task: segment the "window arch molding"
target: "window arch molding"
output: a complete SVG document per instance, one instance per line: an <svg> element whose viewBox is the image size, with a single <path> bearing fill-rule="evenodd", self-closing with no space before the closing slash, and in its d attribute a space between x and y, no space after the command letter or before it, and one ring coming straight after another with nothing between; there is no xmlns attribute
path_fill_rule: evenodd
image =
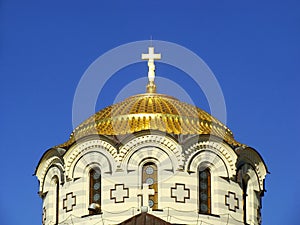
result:
<svg viewBox="0 0 300 225"><path fill-rule="evenodd" d="M188 163L187 166L187 172L191 173L195 172L194 173L198 172L199 168L209 167L208 168L213 172L215 176L230 177L235 175L231 173L231 169L228 169L228 166L224 160L220 155L213 151L209 149L201 149L196 152Z"/></svg>
<svg viewBox="0 0 300 225"><path fill-rule="evenodd" d="M224 143L220 143L209 141L205 141L196 143L187 149L186 162L187 167L186 168L188 172L197 172L198 166L201 162L205 161L212 162L213 166L214 173L218 174L218 176L229 177L234 177L236 170L236 166L235 164L237 160L237 155L234 150Z"/></svg>
<svg viewBox="0 0 300 225"><path fill-rule="evenodd" d="M173 153L170 153L163 148L157 147L158 146L153 146L149 144L148 146L136 148L135 150L131 152L126 165L121 165L121 169L122 168L126 171L139 171L140 164L149 159L156 160L160 170L163 171L163 170L174 171L179 168L178 167L178 162L174 162L174 157Z"/></svg>
<svg viewBox="0 0 300 225"><path fill-rule="evenodd" d="M237 167L239 168L246 164L247 164L252 167L256 174L259 182L260 190L263 191L265 190L264 186L264 180L266 176L267 173L269 173L265 163L264 162L264 161L258 152L254 149L250 147L245 147L247 148L237 148L236 151L239 156L238 158Z"/></svg>
<svg viewBox="0 0 300 225"><path fill-rule="evenodd" d="M70 171L69 178L77 179L76 178L87 176L86 175L90 168L94 166L98 166L103 174L113 174L114 170L114 167L109 156L106 155L110 153L108 153L104 154L101 150L102 149L91 149L88 151L80 155L76 161L75 159L72 165L72 170Z"/></svg>
<svg viewBox="0 0 300 225"><path fill-rule="evenodd" d="M66 157L65 173L67 177L75 179L81 177L85 175L85 167L89 164L93 163L98 162L102 165L102 172L111 174L117 169L117 164L115 159L116 155L113 147L109 143L99 140L92 140L84 143L80 143L73 148L69 150L70 152ZM110 152L115 153L114 157Z"/></svg>
<svg viewBox="0 0 300 225"><path fill-rule="evenodd" d="M169 167L165 169L170 169L174 170L178 169L183 168L184 162L184 158L181 153L182 153L182 148L179 144L169 137L156 134L148 135L135 138L126 143L122 147L119 151L122 159L120 166L123 170L137 170L137 163L147 155L148 156L165 160L163 167ZM147 151L150 147L151 151Z"/></svg>
<svg viewBox="0 0 300 225"><path fill-rule="evenodd" d="M59 180L60 184L64 183L64 177L63 168L59 165L55 165L57 164L50 166L47 171L44 177L41 189L40 188L41 192L40 193L42 194L48 192L50 187L51 187L51 184L53 177L57 176L58 180Z"/></svg>
<svg viewBox="0 0 300 225"><path fill-rule="evenodd" d="M259 177L255 169L253 166L247 163L242 164L241 162L238 166L237 173L237 181L240 185L241 186L243 180L246 181L247 181L247 183L252 185L254 190L257 191L262 191L259 182Z"/></svg>
<svg viewBox="0 0 300 225"><path fill-rule="evenodd" d="M64 168L59 159L53 159L49 164L45 170L42 178L40 184L40 190L42 193L47 191L47 187L50 184L51 180L55 175L59 177L60 183L64 183L65 181L64 172Z"/></svg>

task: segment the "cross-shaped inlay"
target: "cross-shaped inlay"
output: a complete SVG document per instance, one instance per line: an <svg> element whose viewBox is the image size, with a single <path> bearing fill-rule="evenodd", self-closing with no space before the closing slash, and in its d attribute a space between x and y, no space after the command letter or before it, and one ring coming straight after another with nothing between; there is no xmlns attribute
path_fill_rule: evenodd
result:
<svg viewBox="0 0 300 225"><path fill-rule="evenodd" d="M63 200L63 209L67 210L65 211L67 212L72 211L74 206L76 206L76 196L73 196L73 192L69 192L71 193L66 194L66 198L64 199Z"/></svg>
<svg viewBox="0 0 300 225"><path fill-rule="evenodd" d="M110 190L110 199L115 201L115 203L123 203L125 202L125 198L129 198L129 189L124 187L126 186L123 184L115 184L115 188Z"/></svg>
<svg viewBox="0 0 300 225"><path fill-rule="evenodd" d="M235 193L228 191L228 193L229 194L225 195L225 205L229 207L227 208L231 211L237 212L236 211L236 209L239 209L239 199L237 198Z"/></svg>
<svg viewBox="0 0 300 225"><path fill-rule="evenodd" d="M171 187L171 198L175 198L175 202L180 203L186 203L184 202L188 199L190 199L190 189L185 187L185 184L181 184L177 183L176 182L175 187Z"/></svg>

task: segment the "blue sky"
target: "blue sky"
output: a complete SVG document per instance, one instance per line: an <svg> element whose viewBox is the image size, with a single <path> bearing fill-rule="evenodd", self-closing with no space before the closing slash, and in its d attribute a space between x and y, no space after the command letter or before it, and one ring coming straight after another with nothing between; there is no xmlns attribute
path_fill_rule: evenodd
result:
<svg viewBox="0 0 300 225"><path fill-rule="evenodd" d="M134 41L145 40L150 38L177 43L188 48L200 56L215 74L222 88L227 108L227 125L233 132L237 140L255 148L261 153L271 173L266 180L266 192L263 201L263 224L267 225L296 224L300 205L299 189L300 179L298 166L300 154L298 143L300 135L299 79L300 65L300 1L237 1L112 1L33 1L1 0L0 5L0 72L1 124L1 160L0 168L2 172L0 200L0 224L7 225L41 224L41 201L37 195L38 187L37 179L32 175L41 156L47 149L67 140L72 130L72 102L77 85L84 72L93 61L107 51L122 44ZM112 103L115 97L124 85L147 74L145 62L124 69L111 78L98 97L97 110ZM171 79L190 90L190 94L197 106L207 110L207 103L202 93L184 73L158 62L157 74Z"/></svg>

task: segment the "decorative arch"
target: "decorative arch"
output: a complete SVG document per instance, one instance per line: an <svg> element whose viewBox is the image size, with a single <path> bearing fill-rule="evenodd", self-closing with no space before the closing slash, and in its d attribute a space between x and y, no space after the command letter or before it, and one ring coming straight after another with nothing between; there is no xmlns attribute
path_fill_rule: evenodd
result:
<svg viewBox="0 0 300 225"><path fill-rule="evenodd" d="M69 171L66 171L67 177L71 179L75 179L78 178L83 177L86 175L86 171L87 169L91 169L91 165L95 164L99 167L102 172L102 174L112 174L115 170L115 165L114 160L110 154L104 149L99 146L92 146L82 150L81 154L78 154L76 159L73 160L73 162L69 168Z"/></svg>
<svg viewBox="0 0 300 225"><path fill-rule="evenodd" d="M127 163L124 162L124 165L121 167L123 168L128 172L134 171L138 171L140 163L146 159L152 159L156 160L160 170L170 171L170 172L174 173L178 164L172 160L172 155L170 156L166 150L165 152L165 149L160 148L157 146L152 146L150 145L146 147L141 147L134 150L130 152L128 156Z"/></svg>
<svg viewBox="0 0 300 225"><path fill-rule="evenodd" d="M230 177L230 171L229 171L223 158L215 152L211 150L204 149L196 152L187 165L187 171L190 173L196 173L198 172L198 168L206 168L213 172L215 176L224 177Z"/></svg>
<svg viewBox="0 0 300 225"><path fill-rule="evenodd" d="M50 168L47 169L45 174L42 180L41 179L40 187L41 185L40 192L43 193L44 193L48 191L49 187L51 187L51 184L53 177L57 177L59 181L59 183L64 183L64 174L62 166L59 164L54 164L48 167Z"/></svg>
<svg viewBox="0 0 300 225"><path fill-rule="evenodd" d="M205 165L217 176L232 178L236 174L235 163L237 159L237 156L233 150L228 146L222 143L212 142L205 141L205 142L196 143L189 148L186 152L186 170L191 173L192 172L197 172L199 166Z"/></svg>
<svg viewBox="0 0 300 225"><path fill-rule="evenodd" d="M75 178L83 176L85 166L94 162L98 162L103 168L100 169L103 171L112 174L116 169L117 149L109 143L102 140L89 140L91 141L84 142L77 145L73 148L69 149L65 156L64 156L66 164L65 168L67 177L70 178ZM81 175L78 175L77 172L81 173ZM92 157L96 157L93 161ZM92 153L92 155L89 154Z"/></svg>
<svg viewBox="0 0 300 225"><path fill-rule="evenodd" d="M238 159L236 165L237 163L237 168L240 168L245 164L251 165L252 169L255 171L259 184L259 189L260 191L264 191L264 180L268 171L266 166L262 158L259 154L255 149L249 147L245 148L239 147L241 148L237 148L236 151L238 155Z"/></svg>
<svg viewBox="0 0 300 225"><path fill-rule="evenodd" d="M126 171L138 170L138 166L141 161L147 157L159 159L160 165L162 170L169 170L173 172L176 170L179 170L183 168L184 159L180 145L173 140L167 137L158 135L147 135L140 137L138 137L125 144L120 150L119 156L120 168Z"/></svg>
<svg viewBox="0 0 300 225"><path fill-rule="evenodd" d="M251 185L252 185L255 191L260 191L259 179L258 175L252 165L251 165L247 163L241 165L240 165L237 170L237 180L240 185L242 184L243 179L248 181L247 182Z"/></svg>
<svg viewBox="0 0 300 225"><path fill-rule="evenodd" d="M53 173L52 176L57 175L60 179L61 183L63 183L65 182L64 175L64 168L62 159L58 157L52 157L45 161L43 164L42 170L39 177L40 183L40 191L43 192L44 192L44 188L46 179L49 174ZM57 168L57 170L56 172L51 169L56 168Z"/></svg>

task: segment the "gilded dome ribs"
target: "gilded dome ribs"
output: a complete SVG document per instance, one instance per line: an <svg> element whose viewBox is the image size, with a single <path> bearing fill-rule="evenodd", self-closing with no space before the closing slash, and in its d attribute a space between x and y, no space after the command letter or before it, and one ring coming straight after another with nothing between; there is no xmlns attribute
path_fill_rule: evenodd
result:
<svg viewBox="0 0 300 225"><path fill-rule="evenodd" d="M128 98L123 101L105 108L96 113L74 129L68 141L60 146L69 146L82 137L94 134L105 135L122 135L136 132L144 130L157 130L177 135L181 134L188 135L192 135L211 134L219 137L229 143L236 146L242 145L236 141L235 141L231 131L222 123L206 112L192 105L180 101L170 96L153 93L147 93L133 96Z"/></svg>

